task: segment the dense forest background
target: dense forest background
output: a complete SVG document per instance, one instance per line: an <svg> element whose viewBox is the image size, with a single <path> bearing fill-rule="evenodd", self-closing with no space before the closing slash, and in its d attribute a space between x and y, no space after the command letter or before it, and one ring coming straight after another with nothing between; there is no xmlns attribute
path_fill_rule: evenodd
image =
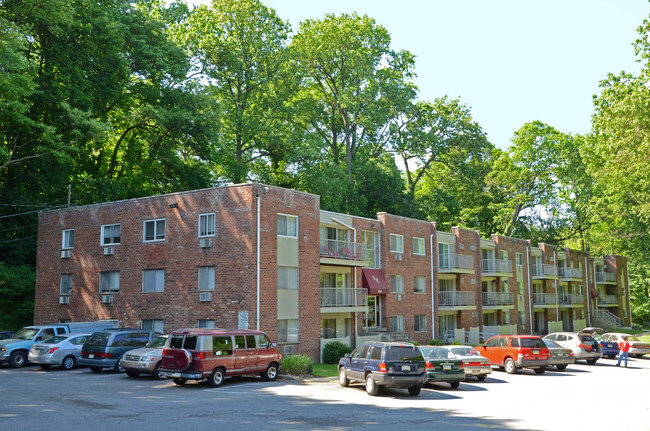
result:
<svg viewBox="0 0 650 431"><path fill-rule="evenodd" d="M319 20L305 20L296 30L258 0L220 0L192 10L184 3L155 0L0 0L0 329L12 329L32 322L38 211L250 181L255 181L320 194L322 209L372 217L379 211L434 221L442 231L458 226L479 230L484 237L497 233L589 251L592 255L619 254L628 257L634 322L650 322L648 247L650 243L650 91L650 20L640 23L635 49L643 70L637 77L624 72L603 77L589 135L576 135L537 121L522 125L513 135L508 150L497 149L487 138L465 102L442 95L436 100L420 100L414 81L415 57L408 51L393 51L390 34L367 15L328 15Z"/></svg>

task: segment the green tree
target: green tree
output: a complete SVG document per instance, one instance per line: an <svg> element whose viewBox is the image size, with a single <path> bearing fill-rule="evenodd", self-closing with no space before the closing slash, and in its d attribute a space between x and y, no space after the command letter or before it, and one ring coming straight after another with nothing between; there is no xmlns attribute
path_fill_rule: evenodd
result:
<svg viewBox="0 0 650 431"><path fill-rule="evenodd" d="M0 261L0 311L0 327L5 329L16 330L24 326L33 324L34 296L34 289L35 277L34 270L30 267L25 265L15 266L9 266Z"/></svg>

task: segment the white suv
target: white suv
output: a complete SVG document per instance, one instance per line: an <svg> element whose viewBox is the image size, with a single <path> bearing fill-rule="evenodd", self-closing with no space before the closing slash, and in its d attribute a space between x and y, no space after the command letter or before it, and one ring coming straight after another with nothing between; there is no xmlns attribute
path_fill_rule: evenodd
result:
<svg viewBox="0 0 650 431"><path fill-rule="evenodd" d="M548 334L542 338L552 340L562 346L572 350L576 361L580 360L584 360L589 364L595 364L602 356L602 352L597 341L593 338L593 334L599 331L599 328L586 328L577 333L573 332L559 332Z"/></svg>

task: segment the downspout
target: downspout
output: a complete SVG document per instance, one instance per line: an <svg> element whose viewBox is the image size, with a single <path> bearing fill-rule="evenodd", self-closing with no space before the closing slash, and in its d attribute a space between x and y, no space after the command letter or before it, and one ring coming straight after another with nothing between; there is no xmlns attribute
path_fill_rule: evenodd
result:
<svg viewBox="0 0 650 431"><path fill-rule="evenodd" d="M260 198L258 194L256 197L257 204L257 208L256 221L257 230L256 237L257 235L256 246L256 329L260 331L260 263L261 261L260 244Z"/></svg>
<svg viewBox="0 0 650 431"><path fill-rule="evenodd" d="M591 307L591 295L589 277L590 271L589 273L588 257L589 259L588 254L585 254L585 261L586 283L586 287L585 291L587 298L587 325L588 327L592 326L591 319L591 315L590 311Z"/></svg>
<svg viewBox="0 0 650 431"><path fill-rule="evenodd" d="M627 312L627 316L625 317L629 317L630 326L632 326L631 311L631 300L629 280L629 272L627 264L627 258L626 261L625 269L626 279L626 292L628 304Z"/></svg>
<svg viewBox="0 0 650 431"><path fill-rule="evenodd" d="M346 224L335 218L332 218L332 220L353 231L353 235L355 246L355 251L358 255L358 250L356 250L356 229L351 226ZM354 267L354 284L355 294L354 298L355 302L355 305L359 305L357 303L357 269L358 268ZM354 342L356 347L356 341L359 333L358 330L358 317L357 312L354 312L355 332L355 338Z"/></svg>
<svg viewBox="0 0 650 431"><path fill-rule="evenodd" d="M598 294L597 283L597 276L596 272L595 259L593 264L594 282L594 290L595 288ZM598 303L598 297L597 297L595 298L594 299L594 314L598 317L598 312L599 310L597 305Z"/></svg>
<svg viewBox="0 0 650 431"><path fill-rule="evenodd" d="M529 242L527 245L527 261L528 283L529 309L529 334L533 335L533 314L534 312L532 300L532 293L531 288L532 290L531 266L532 265L531 260L531 245Z"/></svg>
<svg viewBox="0 0 650 431"><path fill-rule="evenodd" d="M556 298L560 299L559 298L559 295L558 291L559 287L559 266L556 249L553 250L554 264L558 272L558 276L555 281L555 288ZM556 321L561 321L559 303L556 309ZM559 300L558 303L560 302Z"/></svg>
<svg viewBox="0 0 650 431"><path fill-rule="evenodd" d="M435 335L435 311L434 288L434 263L433 254L434 250L433 245L433 238L434 234L430 234L430 261L431 283L431 316L432 316L431 320L432 340L436 338Z"/></svg>

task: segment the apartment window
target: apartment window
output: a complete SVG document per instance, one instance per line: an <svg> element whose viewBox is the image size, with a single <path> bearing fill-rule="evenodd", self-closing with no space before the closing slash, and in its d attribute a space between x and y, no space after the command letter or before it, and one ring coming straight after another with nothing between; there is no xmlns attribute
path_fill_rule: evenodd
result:
<svg viewBox="0 0 650 431"><path fill-rule="evenodd" d="M501 252L500 250L500 258L502 261L506 261L508 258L508 252L506 250L502 250Z"/></svg>
<svg viewBox="0 0 650 431"><path fill-rule="evenodd" d="M501 289L502 292L509 292L509 281L507 280L502 280Z"/></svg>
<svg viewBox="0 0 650 431"><path fill-rule="evenodd" d="M165 332L163 331L164 321L161 319L143 319L142 322L142 329L161 333Z"/></svg>
<svg viewBox="0 0 650 431"><path fill-rule="evenodd" d="M215 213L211 213L207 214L199 214L199 237L211 237L215 236L216 224L216 217Z"/></svg>
<svg viewBox="0 0 650 431"><path fill-rule="evenodd" d="M415 315L414 318L414 331L417 332L425 332L426 330L426 315L422 314L420 315Z"/></svg>
<svg viewBox="0 0 650 431"><path fill-rule="evenodd" d="M416 255L425 255L425 240L422 238L415 238L414 236L413 241L413 254Z"/></svg>
<svg viewBox="0 0 650 431"><path fill-rule="evenodd" d="M64 230L62 233L62 249L72 249L74 245L74 229L70 229L68 230Z"/></svg>
<svg viewBox="0 0 650 431"><path fill-rule="evenodd" d="M215 291L215 266L203 266L198 268L198 279L199 283L198 288L199 291Z"/></svg>
<svg viewBox="0 0 650 431"><path fill-rule="evenodd" d="M370 231L363 231L363 235L366 255L365 260L368 264L368 268L380 268L379 254L380 248L380 237L378 232Z"/></svg>
<svg viewBox="0 0 650 431"><path fill-rule="evenodd" d="M393 332L405 332L405 317L400 315L401 316L392 316L391 319L391 327Z"/></svg>
<svg viewBox="0 0 650 431"><path fill-rule="evenodd" d="M391 293L404 293L404 280L402 275L393 274L395 275L391 275Z"/></svg>
<svg viewBox="0 0 650 431"><path fill-rule="evenodd" d="M520 269L523 267L523 257L522 253L516 253L516 264L519 270Z"/></svg>
<svg viewBox="0 0 650 431"><path fill-rule="evenodd" d="M390 234L390 252L397 253L403 253L404 249L403 244L403 236L401 235L394 234Z"/></svg>
<svg viewBox="0 0 650 431"><path fill-rule="evenodd" d="M107 272L100 272L99 283L100 281L100 293L119 293L119 271L109 271Z"/></svg>
<svg viewBox="0 0 650 431"><path fill-rule="evenodd" d="M439 292L452 292L456 290L455 284L456 280L444 279L439 279L438 282L439 288Z"/></svg>
<svg viewBox="0 0 650 431"><path fill-rule="evenodd" d="M278 266L277 271L277 289L298 289L299 285L298 274L298 268L296 267Z"/></svg>
<svg viewBox="0 0 650 431"><path fill-rule="evenodd" d="M414 293L425 293L426 291L426 277L422 276L414 276Z"/></svg>
<svg viewBox="0 0 650 431"><path fill-rule="evenodd" d="M336 319L321 319L321 338L326 339L332 339L336 338L337 334L336 323Z"/></svg>
<svg viewBox="0 0 650 431"><path fill-rule="evenodd" d="M210 329L214 329L215 327L215 321L211 319L200 319L198 322L198 328Z"/></svg>
<svg viewBox="0 0 650 431"><path fill-rule="evenodd" d="M72 274L62 274L61 276L60 287L60 295L71 295L72 293Z"/></svg>
<svg viewBox="0 0 650 431"><path fill-rule="evenodd" d="M320 277L320 288L349 288L351 283L350 274L346 273L333 273L321 272Z"/></svg>
<svg viewBox="0 0 650 431"><path fill-rule="evenodd" d="M450 245L445 243L438 243L438 264L440 269L451 269L450 254Z"/></svg>
<svg viewBox="0 0 650 431"><path fill-rule="evenodd" d="M157 241L161 241L165 240L166 219L158 219L156 220L148 220L144 222L144 241L147 242Z"/></svg>
<svg viewBox="0 0 650 431"><path fill-rule="evenodd" d="M524 293L524 289L523 282L518 282L518 291L520 295L523 295Z"/></svg>
<svg viewBox="0 0 650 431"><path fill-rule="evenodd" d="M511 324L510 313L508 312L504 312L502 315L502 324L505 325L509 325Z"/></svg>
<svg viewBox="0 0 650 431"><path fill-rule="evenodd" d="M277 232L278 236L298 237L298 217L290 215L278 214L278 221Z"/></svg>
<svg viewBox="0 0 650 431"><path fill-rule="evenodd" d="M287 319L285 320L278 320L278 342L299 342L298 323L298 319Z"/></svg>
<svg viewBox="0 0 650 431"><path fill-rule="evenodd" d="M144 270L142 280L142 292L164 292L164 286L165 274L164 269L154 269L152 270Z"/></svg>
<svg viewBox="0 0 650 431"><path fill-rule="evenodd" d="M121 224L113 224L111 225L103 225L101 228L102 237L101 244L102 246L109 245L113 245L120 244L121 240Z"/></svg>

